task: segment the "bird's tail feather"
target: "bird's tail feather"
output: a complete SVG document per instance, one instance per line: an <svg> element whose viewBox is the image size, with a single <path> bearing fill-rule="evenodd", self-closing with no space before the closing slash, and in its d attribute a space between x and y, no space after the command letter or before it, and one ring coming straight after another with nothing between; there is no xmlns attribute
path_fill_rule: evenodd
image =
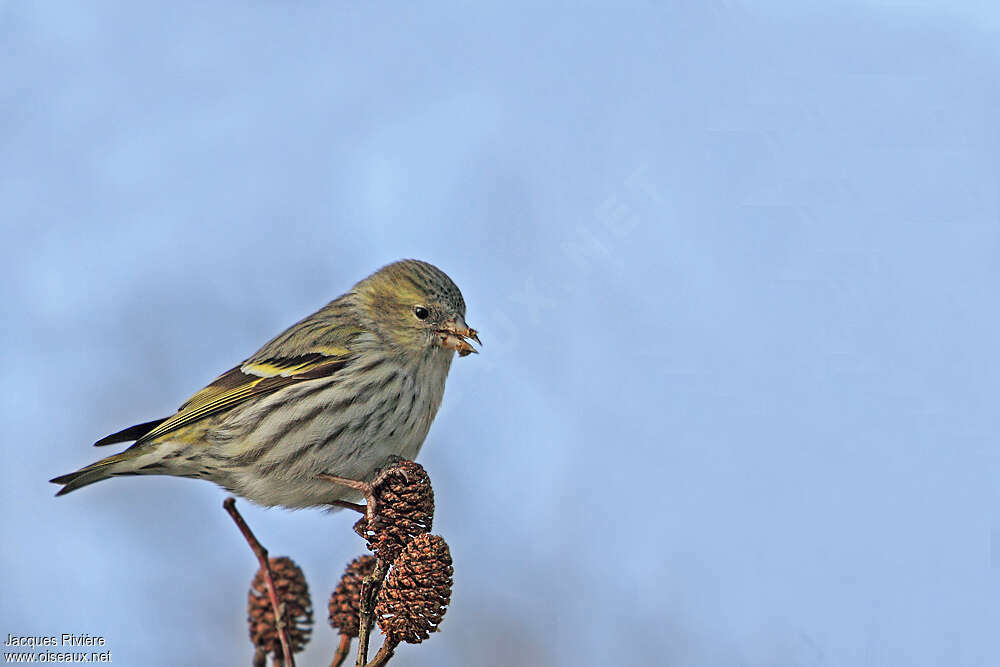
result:
<svg viewBox="0 0 1000 667"><path fill-rule="evenodd" d="M64 485L55 495L60 496L93 483L106 479L119 474L128 474L128 470L121 470L119 464L134 458L141 453L138 448L130 449L124 452L105 458L74 472L51 479L52 483Z"/></svg>

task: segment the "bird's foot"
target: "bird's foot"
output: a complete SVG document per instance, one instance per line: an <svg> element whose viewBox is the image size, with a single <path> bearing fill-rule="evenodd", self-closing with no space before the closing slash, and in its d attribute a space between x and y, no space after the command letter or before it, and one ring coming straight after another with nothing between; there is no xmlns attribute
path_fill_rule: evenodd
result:
<svg viewBox="0 0 1000 667"><path fill-rule="evenodd" d="M318 478L352 489L362 494L366 501L365 505L358 504L345 501L332 501L334 505L351 509L361 512L364 516L366 525L374 519L375 502L374 489L374 483L365 482L326 474L319 474Z"/></svg>
<svg viewBox="0 0 1000 667"><path fill-rule="evenodd" d="M356 523L354 529L361 537L366 537L366 529L374 523L377 506L375 491L390 475L402 475L408 483L412 481L408 469L396 465L407 460L395 455L389 455L371 482L360 481L328 474L319 474L318 478L355 490L364 496L366 503L363 505L340 500L332 501L333 505L355 510L363 514L363 519Z"/></svg>

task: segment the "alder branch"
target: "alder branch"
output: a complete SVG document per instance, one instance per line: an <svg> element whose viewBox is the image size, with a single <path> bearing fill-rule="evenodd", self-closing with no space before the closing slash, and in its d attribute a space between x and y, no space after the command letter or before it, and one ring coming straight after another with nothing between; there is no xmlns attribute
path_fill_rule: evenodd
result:
<svg viewBox="0 0 1000 667"><path fill-rule="evenodd" d="M281 643L284 660L280 662L286 667L295 667L294 657L288 639L283 605L279 604L267 550L257 539L235 506L235 497L228 497L223 503L224 509L228 512L257 558L264 573L269 595L276 621L276 629ZM279 663L278 656L275 656L275 664Z"/></svg>
<svg viewBox="0 0 1000 667"><path fill-rule="evenodd" d="M372 573L364 579L360 596L359 607L359 646L356 667L366 667L371 632L374 622L374 612L376 600L389 568L389 564L379 558Z"/></svg>

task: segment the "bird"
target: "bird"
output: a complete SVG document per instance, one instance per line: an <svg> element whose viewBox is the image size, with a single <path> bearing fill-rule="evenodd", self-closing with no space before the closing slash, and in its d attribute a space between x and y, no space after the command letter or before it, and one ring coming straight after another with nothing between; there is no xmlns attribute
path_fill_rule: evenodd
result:
<svg viewBox="0 0 1000 667"><path fill-rule="evenodd" d="M260 506L290 508L349 506L358 490L328 481L334 478L369 482L386 462L396 459L416 459L443 398L446 379L456 352L461 357L478 352L469 341L482 345L477 332L465 323L466 305L458 286L441 270L425 261L409 259L388 264L354 285L349 291L280 333L253 354L193 395L172 415L126 428L98 440L94 446L133 442L126 450L49 481L62 486L57 497L105 479L129 475L166 475L208 480Z"/></svg>

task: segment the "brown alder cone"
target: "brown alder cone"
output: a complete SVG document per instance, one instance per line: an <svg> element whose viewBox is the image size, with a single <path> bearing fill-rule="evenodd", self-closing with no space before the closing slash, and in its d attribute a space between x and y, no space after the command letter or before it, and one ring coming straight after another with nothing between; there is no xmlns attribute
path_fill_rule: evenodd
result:
<svg viewBox="0 0 1000 667"><path fill-rule="evenodd" d="M284 615L290 648L293 652L300 652L310 640L313 616L307 582L300 568L289 557L278 557L269 559L279 605L284 605ZM248 598L248 619L251 639L259 653L282 656L282 649L275 622L275 617L267 590L266 578L262 569L258 570L252 582Z"/></svg>
<svg viewBox="0 0 1000 667"><path fill-rule="evenodd" d="M364 517L355 525L355 530L367 540L369 549L379 558L390 563L396 559L406 545L417 536L429 533L432 527L434 510L434 496L429 477L421 465L412 461L401 460L377 474L372 488L374 499L374 516L370 524Z"/></svg>
<svg viewBox="0 0 1000 667"><path fill-rule="evenodd" d="M419 643L428 638L430 633L437 631L449 603L453 581L453 567L449 548L443 537L431 535L420 535L407 545L395 562L379 594L375 612L380 629L393 642Z"/></svg>
<svg viewBox="0 0 1000 667"><path fill-rule="evenodd" d="M329 623L339 634L351 637L357 637L359 633L359 611L361 587L363 579L372 573L375 566L375 557L368 555L364 555L355 559L346 567L345 571L332 594L329 601Z"/></svg>

